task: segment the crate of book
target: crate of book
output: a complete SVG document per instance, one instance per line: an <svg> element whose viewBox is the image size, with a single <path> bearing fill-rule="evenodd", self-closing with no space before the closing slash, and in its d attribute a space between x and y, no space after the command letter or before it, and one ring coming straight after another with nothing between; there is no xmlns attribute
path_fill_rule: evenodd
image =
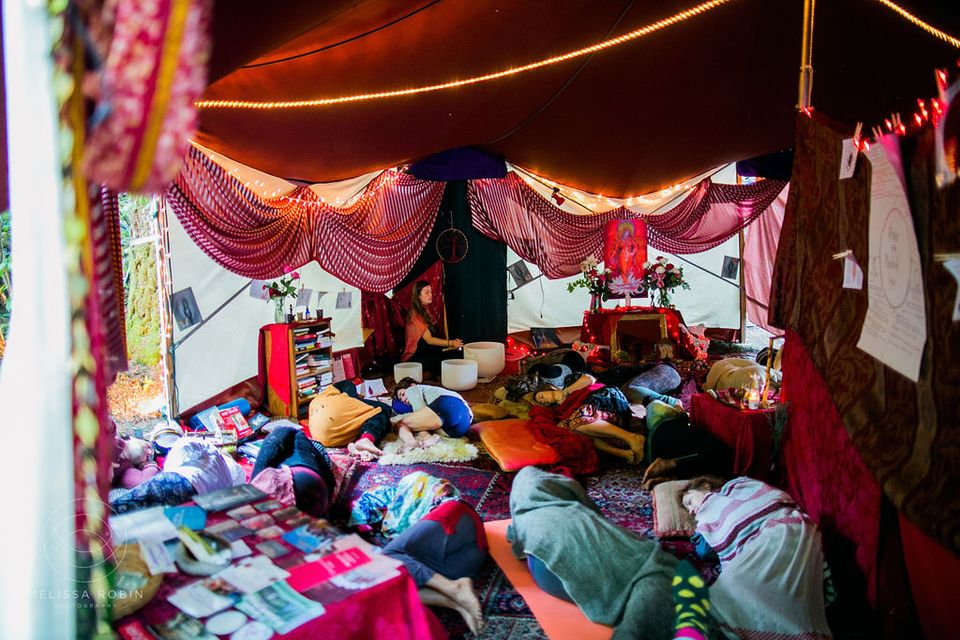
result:
<svg viewBox="0 0 960 640"><path fill-rule="evenodd" d="M332 358L333 336L329 319L282 324L271 324L261 329L267 378L267 404L272 415L296 418L306 417L310 400L333 382L333 365Z"/></svg>

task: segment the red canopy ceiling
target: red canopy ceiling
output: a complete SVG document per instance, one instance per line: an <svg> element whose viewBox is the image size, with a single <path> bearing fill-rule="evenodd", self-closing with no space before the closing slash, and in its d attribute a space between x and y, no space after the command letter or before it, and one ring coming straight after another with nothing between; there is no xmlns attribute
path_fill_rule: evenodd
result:
<svg viewBox="0 0 960 640"><path fill-rule="evenodd" d="M434 93L325 107L267 111L203 110L198 142L244 163L282 177L312 182L336 180L403 163L449 148L471 144L566 184L607 195L635 195L655 190L721 163L769 152L792 145L800 50L803 0L734 0L707 13L610 50L505 79ZM250 1L217 0L212 82L206 98L268 100L328 97L430 84L476 75L545 58L624 33L693 6L693 0L527 0L516 2L356 0L324 3L293 1L264 8ZM933 67L954 63L959 51L909 24L873 0L834 0L816 5L813 103L816 109L843 123L875 122L895 109L912 114L916 98L934 95ZM960 13L942 3L902 2L906 8L952 34L960 33Z"/></svg>

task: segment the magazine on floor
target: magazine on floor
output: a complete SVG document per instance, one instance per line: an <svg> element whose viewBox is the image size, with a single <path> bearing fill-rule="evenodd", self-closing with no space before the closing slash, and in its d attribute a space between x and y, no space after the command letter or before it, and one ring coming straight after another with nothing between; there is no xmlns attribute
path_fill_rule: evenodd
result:
<svg viewBox="0 0 960 640"><path fill-rule="evenodd" d="M325 612L323 605L307 598L294 591L285 581L279 581L243 598L235 607L253 619L263 622L281 635L321 615Z"/></svg>

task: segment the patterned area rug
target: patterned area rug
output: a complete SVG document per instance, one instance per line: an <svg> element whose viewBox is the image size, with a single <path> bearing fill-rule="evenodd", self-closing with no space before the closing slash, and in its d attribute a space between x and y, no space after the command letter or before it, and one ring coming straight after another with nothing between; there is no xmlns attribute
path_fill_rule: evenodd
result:
<svg viewBox="0 0 960 640"><path fill-rule="evenodd" d="M334 514L341 516L349 511L349 506L362 492L379 484L395 484L404 476L414 471L421 471L450 480L460 490L464 500L473 506L484 521L509 518L509 496L513 475L500 471L496 463L486 456L467 463L433 464L428 463L405 466L380 466L375 463L358 463L353 478L348 480ZM588 494L611 521L644 537L652 538L653 518L652 493L641 489L642 467L613 467L584 479ZM487 627L479 637L486 640L511 640L546 639L545 635L523 599L510 583L496 564L491 559L474 582L487 622ZM688 540L661 541L662 548L679 557L689 559L711 582L718 574L718 568L701 562L695 555L692 544ZM448 609L433 609L447 630L451 640L459 640L473 637L459 615ZM387 539L375 535L367 537L375 544L384 545Z"/></svg>

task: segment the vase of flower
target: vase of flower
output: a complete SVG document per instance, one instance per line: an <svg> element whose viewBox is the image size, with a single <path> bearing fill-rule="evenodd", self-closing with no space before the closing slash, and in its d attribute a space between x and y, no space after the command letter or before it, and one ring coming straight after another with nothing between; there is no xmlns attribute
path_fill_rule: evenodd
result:
<svg viewBox="0 0 960 640"><path fill-rule="evenodd" d="M690 289L689 284L684 280L682 268L667 261L665 257L659 256L652 262L645 262L643 266L645 271L642 281L643 285L650 293L651 305L666 308L672 308L671 301L671 293L675 288Z"/></svg>
<svg viewBox="0 0 960 640"><path fill-rule="evenodd" d="M602 307L602 302L610 297L610 269L599 269L597 259L589 255L580 265L581 277L567 285L569 292L573 292L576 288L585 288L591 295L589 311L593 313L598 313Z"/></svg>
<svg viewBox="0 0 960 640"><path fill-rule="evenodd" d="M293 321L288 319L284 309L287 298L296 298L298 292L294 282L300 279L298 271L287 271L284 276L278 280L263 285L263 289L267 292L269 299L274 305L274 322L278 324Z"/></svg>

